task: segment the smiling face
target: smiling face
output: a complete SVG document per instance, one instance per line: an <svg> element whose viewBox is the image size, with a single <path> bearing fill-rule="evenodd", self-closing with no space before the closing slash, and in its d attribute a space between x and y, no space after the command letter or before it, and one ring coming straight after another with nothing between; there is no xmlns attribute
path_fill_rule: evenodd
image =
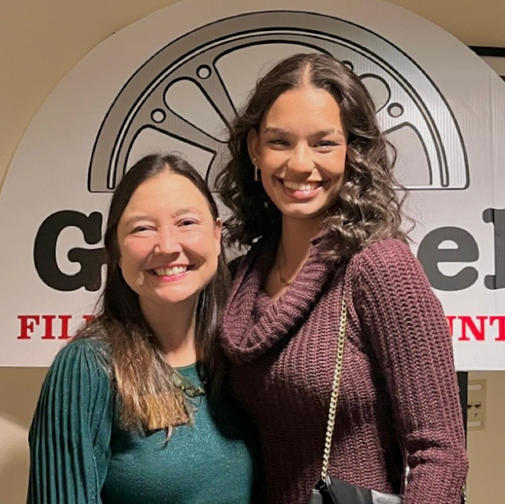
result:
<svg viewBox="0 0 505 504"><path fill-rule="evenodd" d="M341 120L340 107L331 94L325 90L308 85L284 92L276 99L263 118L258 131L250 130L248 137L248 146L250 157L260 170L262 183L266 193L282 214L284 219L313 219L320 223L325 209L333 203L342 184L344 176L347 144L344 127Z"/></svg>
<svg viewBox="0 0 505 504"><path fill-rule="evenodd" d="M185 177L171 172L167 169L143 182L132 195L119 221L117 232L117 238L120 255L119 265L124 279L131 289L138 294L139 302L143 312L166 308L167 304L172 304L184 302L196 303L199 293L205 288L216 272L220 250L221 223L214 221L205 196Z"/></svg>

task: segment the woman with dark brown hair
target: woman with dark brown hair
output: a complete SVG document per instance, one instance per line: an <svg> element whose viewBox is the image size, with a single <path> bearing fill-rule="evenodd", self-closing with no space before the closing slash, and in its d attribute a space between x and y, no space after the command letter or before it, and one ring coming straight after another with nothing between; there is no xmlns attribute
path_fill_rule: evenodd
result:
<svg viewBox="0 0 505 504"><path fill-rule="evenodd" d="M58 354L45 380L30 432L31 464L28 502L34 504L76 504L242 503L250 501L253 476L252 460L248 444L250 433L244 418L220 388L223 364L215 347L216 328L223 306L229 277L221 252L221 223L216 205L204 181L190 165L177 156L152 155L141 159L124 176L112 197L104 241L107 254L107 275L100 313Z"/></svg>
<svg viewBox="0 0 505 504"><path fill-rule="evenodd" d="M250 100L232 127L229 143L232 158L218 178L220 193L233 215L226 223L230 242L252 249L238 262L221 329L222 346L232 363L231 376L234 392L254 420L259 431L264 467L264 503L307 504L312 487L320 477L333 376L338 358L342 365L334 432L329 447L329 473L337 478L390 496L381 502L400 502L390 494L402 494L404 504L459 504L467 468L462 421L449 332L442 309L419 265L406 244L406 233L401 228L402 200L396 191L387 143L377 124L374 104L358 77L342 64L324 54L299 54L282 61L258 82ZM337 341L344 322L343 354L337 358ZM404 488L405 467L410 468Z"/></svg>

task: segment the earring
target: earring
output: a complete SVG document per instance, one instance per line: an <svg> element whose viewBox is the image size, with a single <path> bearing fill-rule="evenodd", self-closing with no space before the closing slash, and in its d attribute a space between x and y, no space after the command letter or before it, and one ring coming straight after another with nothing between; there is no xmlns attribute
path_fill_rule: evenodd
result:
<svg viewBox="0 0 505 504"><path fill-rule="evenodd" d="M253 163L254 167L254 174L253 178L255 182L256 182L260 181L259 170L256 163L255 162Z"/></svg>

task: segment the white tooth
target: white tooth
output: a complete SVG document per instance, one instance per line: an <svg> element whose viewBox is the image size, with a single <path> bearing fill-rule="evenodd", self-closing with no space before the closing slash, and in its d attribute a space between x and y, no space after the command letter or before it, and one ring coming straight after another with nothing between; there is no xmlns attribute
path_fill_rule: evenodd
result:
<svg viewBox="0 0 505 504"><path fill-rule="evenodd" d="M284 180L284 185L288 188L294 190L305 191L309 191L314 189L317 187L317 183L298 183L291 181Z"/></svg>
<svg viewBox="0 0 505 504"><path fill-rule="evenodd" d="M179 274L186 271L188 267L184 266L174 266L176 267L166 268L157 268L153 271L159 276L168 276L172 275Z"/></svg>

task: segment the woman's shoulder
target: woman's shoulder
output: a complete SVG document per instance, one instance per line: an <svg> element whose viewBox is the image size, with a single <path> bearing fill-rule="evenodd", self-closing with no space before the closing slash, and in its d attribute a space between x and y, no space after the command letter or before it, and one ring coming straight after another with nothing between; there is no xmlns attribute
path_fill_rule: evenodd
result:
<svg viewBox="0 0 505 504"><path fill-rule="evenodd" d="M58 356L65 358L70 358L75 355L84 354L98 357L107 352L107 344L103 339L96 337L79 336L69 342L58 352Z"/></svg>
<svg viewBox="0 0 505 504"><path fill-rule="evenodd" d="M108 375L109 369L108 362L109 353L108 346L105 340L99 332L90 333L86 328L83 333L76 337L64 346L57 354L51 368L65 368L74 369L77 373L86 372L92 375Z"/></svg>
<svg viewBox="0 0 505 504"><path fill-rule="evenodd" d="M417 260L413 254L408 244L401 240L394 238L387 238L375 241L367 245L352 256L350 263L354 266L361 266L366 265L368 268L376 266L380 267L381 269L392 270L396 269L399 265L406 264L418 264Z"/></svg>
<svg viewBox="0 0 505 504"><path fill-rule="evenodd" d="M232 277L233 278L237 272L239 268L240 265L246 256L246 254L241 254L229 261L227 265L229 270Z"/></svg>
<svg viewBox="0 0 505 504"><path fill-rule="evenodd" d="M425 284L427 280L420 262L415 257L408 244L398 239L392 238L378 240L366 246L358 252L354 254L349 263L349 268L351 275L356 281L358 276L361 282L367 279L375 284L380 284L384 285L385 281L394 283L403 282L407 282L415 284L420 283Z"/></svg>
<svg viewBox="0 0 505 504"><path fill-rule="evenodd" d="M403 257L407 255L412 256L411 250L409 246L406 242L396 238L386 238L374 241L362 248L356 255L362 258L375 257L379 258L388 257L386 258L395 257Z"/></svg>

